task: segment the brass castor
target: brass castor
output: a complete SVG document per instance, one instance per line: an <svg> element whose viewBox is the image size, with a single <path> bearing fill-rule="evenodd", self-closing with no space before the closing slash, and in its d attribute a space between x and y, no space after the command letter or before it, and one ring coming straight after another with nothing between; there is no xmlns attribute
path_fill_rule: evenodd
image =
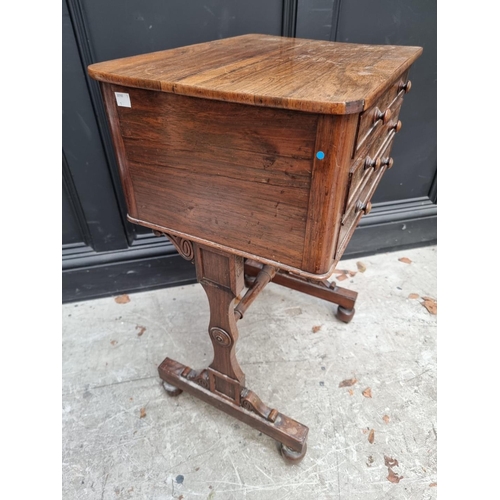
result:
<svg viewBox="0 0 500 500"><path fill-rule="evenodd" d="M347 309L341 306L338 306L337 312L335 316L341 321L347 323L349 323L352 319L355 313L355 309L354 308L350 309Z"/></svg>
<svg viewBox="0 0 500 500"><path fill-rule="evenodd" d="M165 391L168 396L173 397L180 395L183 391L180 389L164 381L163 380L162 385Z"/></svg>
<svg viewBox="0 0 500 500"><path fill-rule="evenodd" d="M302 452L298 452L281 443L280 444L280 450L281 454L286 461L292 463L296 464L300 462L304 457L307 451L307 443L304 444Z"/></svg>

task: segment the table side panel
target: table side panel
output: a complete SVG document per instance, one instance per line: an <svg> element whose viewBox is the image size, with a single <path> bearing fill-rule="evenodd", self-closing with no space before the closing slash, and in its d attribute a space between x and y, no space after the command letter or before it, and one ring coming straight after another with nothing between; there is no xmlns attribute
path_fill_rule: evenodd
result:
<svg viewBox="0 0 500 500"><path fill-rule="evenodd" d="M275 261L290 266L300 268L302 262L317 120L316 115L209 100L112 85L112 92L126 92L130 95L131 107L117 107L122 140L128 167L128 174L136 201L137 219Z"/></svg>
<svg viewBox="0 0 500 500"><path fill-rule="evenodd" d="M129 215L135 218L137 217L137 210L135 197L129 174L128 163L121 133L118 112L114 95L110 85L101 82L100 86L106 110L108 120L111 131L113 141L113 145L116 156L119 169L121 182L125 197Z"/></svg>

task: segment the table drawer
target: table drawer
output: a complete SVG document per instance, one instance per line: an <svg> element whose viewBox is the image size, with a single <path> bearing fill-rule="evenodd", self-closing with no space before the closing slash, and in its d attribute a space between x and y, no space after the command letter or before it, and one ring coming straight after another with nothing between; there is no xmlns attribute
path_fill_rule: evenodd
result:
<svg viewBox="0 0 500 500"><path fill-rule="evenodd" d="M349 175L349 184L347 200L344 212L348 212L351 205L355 197L357 192L362 188L367 181L371 172L366 168L364 159L360 157L356 159L353 163L350 170Z"/></svg>
<svg viewBox="0 0 500 500"><path fill-rule="evenodd" d="M383 128L394 119L394 105L399 98L402 99L403 95L409 91L411 87L411 82L407 80L408 72L405 72L376 102L374 105L364 112L360 114L357 134L355 144L355 148L353 156L362 148L371 141L376 132Z"/></svg>
<svg viewBox="0 0 500 500"><path fill-rule="evenodd" d="M365 169L363 161L357 169L362 171L361 180L355 188L352 194L349 194L349 198L345 212L342 218L341 225L336 252L336 257L340 258L362 216L371 211L371 199L376 189L386 170L390 169L393 165L393 159L390 157L395 131L390 131L388 135L383 134L386 140L379 148L376 156L380 161L380 165L376 167L370 167Z"/></svg>
<svg viewBox="0 0 500 500"><path fill-rule="evenodd" d="M385 130L381 130L370 148L365 151L363 155L358 156L353 163L350 172L348 197L346 203L345 212L349 211L355 201L358 194L364 187L368 181L372 171L380 168L382 160L382 155L387 147L387 140L393 141L395 133L389 133Z"/></svg>
<svg viewBox="0 0 500 500"><path fill-rule="evenodd" d="M357 196L367 183L373 169L378 170L381 166L384 153L385 155L389 144L394 138L396 132L401 129L401 124L398 119L402 103L402 98L398 98L391 107L392 117L388 123L379 128L376 133L371 139L370 143L363 147L352 163L349 174L348 192L344 212L348 212L353 205Z"/></svg>

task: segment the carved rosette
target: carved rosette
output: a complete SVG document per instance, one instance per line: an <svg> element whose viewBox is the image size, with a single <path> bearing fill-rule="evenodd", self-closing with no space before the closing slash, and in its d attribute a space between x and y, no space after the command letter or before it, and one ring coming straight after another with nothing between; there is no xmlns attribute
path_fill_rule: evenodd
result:
<svg viewBox="0 0 500 500"><path fill-rule="evenodd" d="M209 332L210 336L215 343L223 347L231 347L233 343L231 336L224 330L220 328L216 327L212 327Z"/></svg>
<svg viewBox="0 0 500 500"><path fill-rule="evenodd" d="M182 372L181 377L185 377L189 380L194 382L208 390L210 386L209 381L209 376L207 370L196 371L189 368L190 367L185 367L184 371Z"/></svg>
<svg viewBox="0 0 500 500"><path fill-rule="evenodd" d="M189 261L194 262L194 248L192 242L181 237L158 231L153 231L156 236L163 235L167 237L172 243L180 255L185 259Z"/></svg>
<svg viewBox="0 0 500 500"><path fill-rule="evenodd" d="M194 379L194 382L206 389L209 390L209 385L210 387L208 373L205 369L199 376Z"/></svg>
<svg viewBox="0 0 500 500"><path fill-rule="evenodd" d="M246 399L244 399L241 404L241 406L245 409L249 411L251 411L255 412L255 408L254 407L250 401Z"/></svg>

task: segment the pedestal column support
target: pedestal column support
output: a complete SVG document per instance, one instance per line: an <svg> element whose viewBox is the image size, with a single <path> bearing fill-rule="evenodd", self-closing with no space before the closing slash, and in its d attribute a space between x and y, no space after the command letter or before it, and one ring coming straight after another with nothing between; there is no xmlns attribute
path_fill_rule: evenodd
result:
<svg viewBox="0 0 500 500"><path fill-rule="evenodd" d="M308 428L296 421L265 405L254 392L245 387L245 376L236 358L235 351L238 334L235 316L235 305L237 296L241 293L244 287L244 261L242 257L199 244L176 240L176 246L183 247L186 258L194 256L198 281L203 285L209 301L210 317L208 332L214 349L214 357L208 369L194 370L169 358L165 359L159 367L159 374L164 383L165 390L171 395L177 395L184 390L268 435L281 443L281 453L288 461L299 462L306 453ZM192 244L193 252L187 249Z"/></svg>

